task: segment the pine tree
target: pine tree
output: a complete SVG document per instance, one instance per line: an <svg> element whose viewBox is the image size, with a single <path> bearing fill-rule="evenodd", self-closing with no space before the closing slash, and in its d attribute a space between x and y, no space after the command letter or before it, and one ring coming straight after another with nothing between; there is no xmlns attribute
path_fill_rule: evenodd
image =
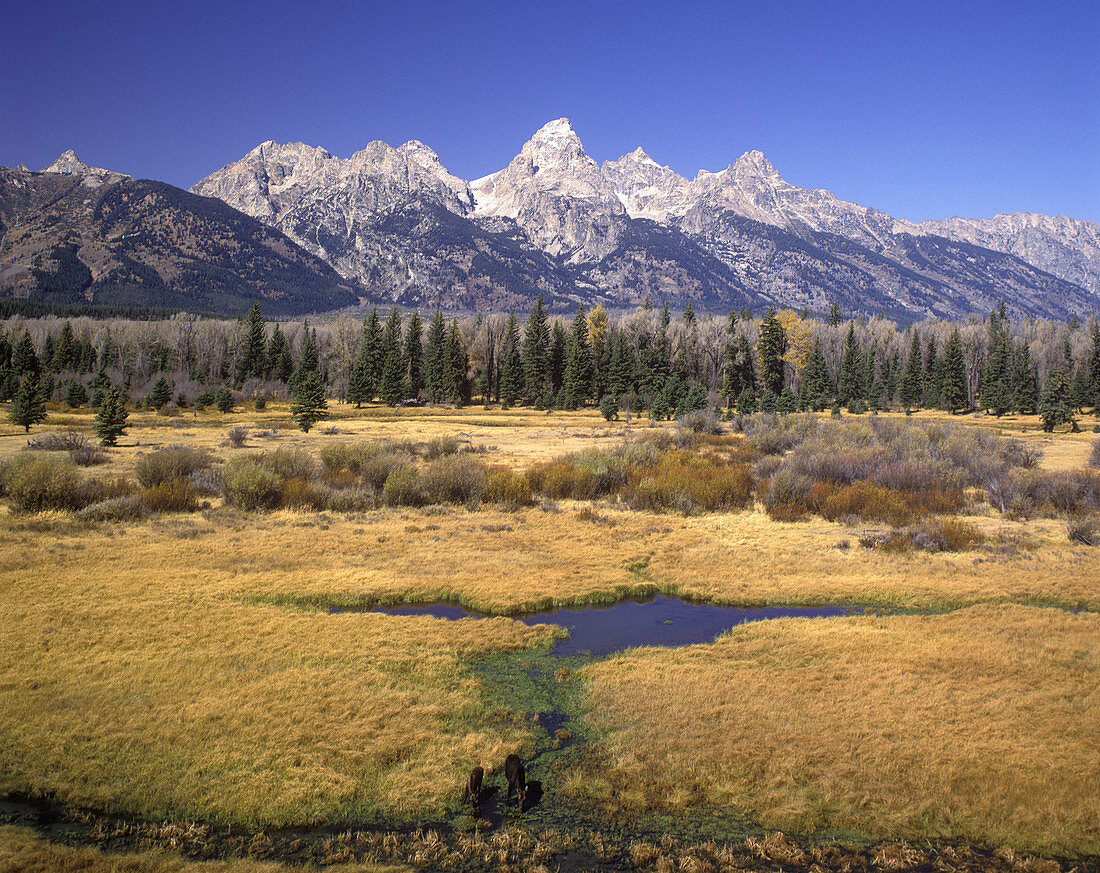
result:
<svg viewBox="0 0 1100 873"><path fill-rule="evenodd" d="M575 408L585 404L590 400L593 388L592 384L594 372L592 353L589 343L587 318L583 309L579 309L573 321L563 385L568 408Z"/></svg>
<svg viewBox="0 0 1100 873"><path fill-rule="evenodd" d="M801 389L801 399L804 407L817 411L824 409L831 392L831 377L824 356L819 338L816 338L805 368Z"/></svg>
<svg viewBox="0 0 1100 873"><path fill-rule="evenodd" d="M277 379L285 383L289 380L293 371L293 360L286 337L277 322L274 327L266 348L265 357L264 375L272 375Z"/></svg>
<svg viewBox="0 0 1100 873"><path fill-rule="evenodd" d="M67 319L63 325L59 339L55 347L50 368L59 373L74 370L79 362L78 352L71 323Z"/></svg>
<svg viewBox="0 0 1100 873"><path fill-rule="evenodd" d="M318 372L313 371L305 374L296 386L294 398L290 408L291 415L298 424L302 431L307 433L317 421L328 417L328 409L324 385Z"/></svg>
<svg viewBox="0 0 1100 873"><path fill-rule="evenodd" d="M161 376L155 383L150 392L147 399L148 405L157 410L159 410L167 404L171 399L172 391L172 387L165 376Z"/></svg>
<svg viewBox="0 0 1100 873"><path fill-rule="evenodd" d="M968 407L968 394L967 377L959 332L956 327L952 333L944 349L943 366L943 384L941 402L944 409L952 414L963 411Z"/></svg>
<svg viewBox="0 0 1100 873"><path fill-rule="evenodd" d="M525 383L525 396L529 404L537 404L542 400L549 386L549 368L550 332L542 298L540 293L526 323L523 347L523 356Z"/></svg>
<svg viewBox="0 0 1100 873"><path fill-rule="evenodd" d="M1001 306L992 312L990 318L987 361L983 373L980 396L982 406L999 417L1010 410L1012 404L1010 351L1005 318L1005 308L1002 300Z"/></svg>
<svg viewBox="0 0 1100 873"><path fill-rule="evenodd" d="M406 330L404 353L408 378L406 392L406 396L417 399L424 387L422 334L422 324L418 310L414 310Z"/></svg>
<svg viewBox="0 0 1100 873"><path fill-rule="evenodd" d="M429 327L426 343L424 377L426 394L431 403L440 403L445 396L446 373L448 364L446 351L447 333L446 326L441 312L437 310L434 314Z"/></svg>
<svg viewBox="0 0 1100 873"><path fill-rule="evenodd" d="M66 394L66 402L69 407L74 409L84 406L88 401L88 395L86 390L82 383L76 379L71 379Z"/></svg>
<svg viewBox="0 0 1100 873"><path fill-rule="evenodd" d="M1038 400L1037 377L1031 361L1030 350L1026 343L1022 343L1015 351L1012 358L1012 407L1016 412L1024 414L1036 414Z"/></svg>
<svg viewBox="0 0 1100 873"><path fill-rule="evenodd" d="M16 377L21 379L27 375L39 376L40 370L40 364L29 331L25 329L23 335L15 346L12 353L11 368Z"/></svg>
<svg viewBox="0 0 1100 873"><path fill-rule="evenodd" d="M567 359L571 344L570 337L560 320L555 320L551 328L550 349L548 359L548 393L556 395L561 392L564 380Z"/></svg>
<svg viewBox="0 0 1100 873"><path fill-rule="evenodd" d="M468 357L457 326L457 319L453 319L447 334L446 353L446 368L444 385L447 397L458 407L462 406L469 400L468 365Z"/></svg>
<svg viewBox="0 0 1100 873"><path fill-rule="evenodd" d="M266 335L266 323L258 302L255 302L244 323L240 349L238 354L237 375L237 384L239 385L252 378L263 379L266 362L265 358L267 342Z"/></svg>
<svg viewBox="0 0 1100 873"><path fill-rule="evenodd" d="M405 382L404 378L405 366L402 344L402 336L401 317L395 305L387 320L382 337L381 352L383 364L379 381L378 393L381 401L390 405L397 405L403 397Z"/></svg>
<svg viewBox="0 0 1100 873"><path fill-rule="evenodd" d="M106 392L102 402L95 417L94 426L95 432L103 446L113 446L117 444L118 437L125 433L127 427L126 423L128 416L122 391L118 386L111 386Z"/></svg>
<svg viewBox="0 0 1100 873"><path fill-rule="evenodd" d="M25 432L29 432L31 426L45 420L46 416L45 401L42 395L41 387L37 373L27 373L23 378L18 389L12 398L8 414L9 419L14 425L25 427Z"/></svg>
<svg viewBox="0 0 1100 873"><path fill-rule="evenodd" d="M850 321L838 381L837 398L840 405L849 406L852 400L863 399L865 392L864 388L865 364L862 351L855 336L854 323Z"/></svg>
<svg viewBox="0 0 1100 873"><path fill-rule="evenodd" d="M508 409L519 401L523 394L523 366L519 346L519 328L514 313L510 313L504 337L501 357L499 395L502 408Z"/></svg>
<svg viewBox="0 0 1100 873"><path fill-rule="evenodd" d="M757 349L760 361L761 377L765 388L777 395L782 391L785 379L783 358L787 347L787 337L782 325L776 316L775 309L770 307L761 321Z"/></svg>
<svg viewBox="0 0 1100 873"><path fill-rule="evenodd" d="M922 394L922 381L923 365L919 334L913 329L909 353L899 391L899 399L906 410L920 405Z"/></svg>
<svg viewBox="0 0 1100 873"><path fill-rule="evenodd" d="M1039 404L1039 412L1045 432L1051 432L1059 425L1069 423L1073 432L1079 431L1070 403L1071 384L1066 368L1060 367L1053 369L1047 379Z"/></svg>

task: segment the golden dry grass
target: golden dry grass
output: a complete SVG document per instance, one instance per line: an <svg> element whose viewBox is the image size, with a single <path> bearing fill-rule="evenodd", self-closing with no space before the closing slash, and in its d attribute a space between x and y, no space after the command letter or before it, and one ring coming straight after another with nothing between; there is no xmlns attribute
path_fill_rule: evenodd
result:
<svg viewBox="0 0 1100 873"><path fill-rule="evenodd" d="M966 519L989 538L974 553L897 555L857 546L864 529L812 521L779 523L760 510L683 518L573 502L516 511L380 510L355 515L283 511L247 514L220 505L201 514L169 515L135 523L84 525L65 515L0 515L0 790L48 792L66 802L157 815L272 824L377 816L438 818L472 764L494 765L510 750L531 751L533 727L518 712L482 712L479 681L469 676L470 661L549 640L549 631L504 620L455 622L286 608L285 603L344 604L388 600L455 599L482 610L507 613L550 603L610 600L654 590L723 603L833 603L940 609L983 603L1058 604L1100 610L1100 549L1070 545L1061 521L1011 522L981 510ZM1096 686L1096 615L1070 617L1050 610L984 607L947 617L784 622L747 630L713 646L633 654L592 670L596 715L612 731L610 779L626 805L705 800L736 803L777 824L816 825L824 821L874 834L975 835L1050 850L1094 846L1096 820L1069 805L1081 775L1096 772L1096 696L1080 696L1082 675ZM605 426L594 412L552 414L469 410L334 409L336 417L305 435L278 404L263 413L184 413L178 426L146 411L95 476L132 472L139 454L177 443L211 448L219 459L272 447L301 447L316 455L324 444L363 437L422 440L449 435L488 451L487 460L519 468L592 445L618 443L624 426ZM1040 434L1029 422L996 425L1046 442L1044 466L1080 466L1094 435ZM739 681L755 689L770 725L764 741L749 717L735 722L743 697L730 698ZM634 742L664 743L681 732L665 762L631 755ZM0 460L21 450L27 437L0 424ZM1055 715L1032 733L1014 696ZM909 709L944 722L921 745ZM60 426L91 430L87 412L52 417L42 431ZM247 449L224 446L226 431L235 424L253 428ZM572 785L579 795L603 792L599 774ZM1043 688L1024 687L1031 666L1043 667ZM1030 791L1036 802L1020 814L1005 811ZM999 785L1008 801L982 797L979 785ZM259 439L256 430L279 424L278 439ZM994 419L950 419L995 427ZM1058 745L1039 757L1036 741ZM1012 776L1003 761L1017 761L1021 775Z"/></svg>
<svg viewBox="0 0 1100 873"><path fill-rule="evenodd" d="M293 870L302 873L319 869L314 866L293 865L249 859L236 859L224 861L189 861L171 853L147 852L128 854L106 853L90 848L71 848L47 842L28 829L0 825L0 873L119 873L288 873ZM331 873L397 873L410 869L404 866L367 863L352 863L324 867Z"/></svg>
<svg viewBox="0 0 1100 873"><path fill-rule="evenodd" d="M827 827L868 831L893 838L936 837L1002 842L1051 852L1100 853L1100 683L1100 616L1021 607L980 606L943 616L858 617L831 621L785 620L741 626L711 645L674 649L638 649L587 668L593 720L609 732L602 748L607 768L593 778L608 780L627 802L689 807L701 801L734 805L770 826L802 830Z"/></svg>

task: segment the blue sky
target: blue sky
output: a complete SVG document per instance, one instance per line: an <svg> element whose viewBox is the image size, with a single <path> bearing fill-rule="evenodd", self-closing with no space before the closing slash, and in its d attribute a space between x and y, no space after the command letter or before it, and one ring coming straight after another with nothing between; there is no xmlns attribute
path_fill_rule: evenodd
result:
<svg viewBox="0 0 1100 873"><path fill-rule="evenodd" d="M685 175L720 169L749 149L761 149L786 179L912 220L1030 210L1100 221L1100 2L787 2L719 3L515 2L211 3L45 3L8 4L0 60L0 165L41 168L70 146L85 162L187 187L265 140L308 142L344 158L375 138L397 145L414 137L432 146L452 173L472 179L504 167L539 125L567 115L591 156L602 163L641 146L656 160Z"/></svg>

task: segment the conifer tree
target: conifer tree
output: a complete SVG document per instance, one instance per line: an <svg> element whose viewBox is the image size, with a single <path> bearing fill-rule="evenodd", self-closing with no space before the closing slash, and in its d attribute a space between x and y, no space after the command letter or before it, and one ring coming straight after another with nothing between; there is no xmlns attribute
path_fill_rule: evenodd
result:
<svg viewBox="0 0 1100 873"><path fill-rule="evenodd" d="M807 362L801 387L801 399L804 407L816 411L821 411L825 406L831 393L831 379L819 338L816 338Z"/></svg>
<svg viewBox="0 0 1100 873"><path fill-rule="evenodd" d="M148 405L157 410L159 410L163 407L171 400L172 388L165 376L161 376L155 383L148 396Z"/></svg>
<svg viewBox="0 0 1100 873"><path fill-rule="evenodd" d="M406 395L411 398L417 399L424 387L423 367L422 324L418 310L414 310L406 330L404 353L408 377Z"/></svg>
<svg viewBox="0 0 1100 873"><path fill-rule="evenodd" d="M968 407L968 396L967 377L959 332L956 327L952 333L944 349L943 366L943 385L941 399L942 407L951 414L963 411Z"/></svg>
<svg viewBox="0 0 1100 873"><path fill-rule="evenodd" d="M1010 351L1008 337L1004 301L990 316L989 333L986 364L983 373L980 395L981 403L984 408L999 417L1010 410L1012 404Z"/></svg>
<svg viewBox="0 0 1100 873"><path fill-rule="evenodd" d="M262 379L264 375L267 340L266 335L266 323L258 302L255 302L244 323L237 367L237 385L242 384L250 378Z"/></svg>
<svg viewBox="0 0 1100 873"><path fill-rule="evenodd" d="M74 409L84 406L88 401L88 395L86 390L82 383L77 379L71 379L66 394L66 402L68 406Z"/></svg>
<svg viewBox="0 0 1100 873"><path fill-rule="evenodd" d="M304 322L303 329L304 336L302 348L297 367L287 385L294 391L301 380L310 373L316 373L320 376L319 367L319 356L316 329L310 330L308 322Z"/></svg>
<svg viewBox="0 0 1100 873"><path fill-rule="evenodd" d="M295 394L290 409L291 414L303 432L308 432L317 421L328 417L328 409L324 385L319 374L315 370L305 373L295 388Z"/></svg>
<svg viewBox="0 0 1100 873"><path fill-rule="evenodd" d="M447 351L447 329L441 311L436 310L430 324L426 340L424 377L426 393L430 402L439 404L446 396L445 391L446 375L448 366Z"/></svg>
<svg viewBox="0 0 1100 873"><path fill-rule="evenodd" d="M1012 362L1012 407L1016 412L1024 414L1035 414L1038 402L1037 377L1031 361L1030 350L1027 343L1022 343L1014 352Z"/></svg>
<svg viewBox="0 0 1100 873"><path fill-rule="evenodd" d="M635 366L633 350L624 331L620 330L616 334L612 344L612 351L609 361L607 377L607 390L617 400L621 400L623 395L631 391L633 387Z"/></svg>
<svg viewBox="0 0 1100 873"><path fill-rule="evenodd" d="M523 356L526 400L530 404L537 404L542 400L549 386L549 368L550 334L542 298L540 293L529 316L525 329L523 348Z"/></svg>
<svg viewBox="0 0 1100 873"><path fill-rule="evenodd" d="M59 339L55 347L50 368L59 373L74 370L79 362L78 351L71 323L67 319L63 324Z"/></svg>
<svg viewBox="0 0 1100 873"><path fill-rule="evenodd" d="M25 432L29 432L31 426L45 420L46 416L45 402L37 374L28 372L23 378L17 390L11 400L8 417L13 424L25 427Z"/></svg>
<svg viewBox="0 0 1100 873"><path fill-rule="evenodd" d="M98 408L94 423L94 430L103 446L113 446L117 444L118 437L125 433L127 426L128 413L125 407L125 400L121 388L112 385L105 393L102 404Z"/></svg>
<svg viewBox="0 0 1100 873"><path fill-rule="evenodd" d="M919 334L913 329L909 353L899 389L899 398L903 406L907 409L920 405L922 393L922 383L923 365Z"/></svg>
<svg viewBox="0 0 1100 873"><path fill-rule="evenodd" d="M854 322L849 322L849 328L846 339L845 348L838 380L837 397L839 403L846 406L850 404L852 400L862 399L865 393L864 388L864 381L866 366L861 349L856 338L854 328Z"/></svg>
<svg viewBox="0 0 1100 873"><path fill-rule="evenodd" d="M27 375L39 376L40 370L40 364L29 331L25 329L22 336L12 351L11 368L16 377L21 379Z"/></svg>
<svg viewBox="0 0 1100 873"><path fill-rule="evenodd" d="M402 398L404 387L405 364L402 345L402 336L401 317L395 305L387 320L383 332L381 348L382 366L378 390L379 397L385 404L396 405Z"/></svg>
<svg viewBox="0 0 1100 873"><path fill-rule="evenodd" d="M519 344L519 331L518 324L514 313L510 313L504 337L501 358L499 395L502 408L507 409L516 404L523 397L523 367Z"/></svg>
<svg viewBox="0 0 1100 873"><path fill-rule="evenodd" d="M587 318L582 307L578 311L573 322L563 384L567 406L572 409L585 404L591 399L594 370L591 349L589 343Z"/></svg>
<svg viewBox="0 0 1100 873"><path fill-rule="evenodd" d="M926 357L923 394L925 408L941 408L943 382L943 360L938 352L935 336L930 336Z"/></svg>
<svg viewBox="0 0 1100 873"><path fill-rule="evenodd" d="M777 395L782 391L785 379L783 356L786 352L787 338L783 327L776 315L774 308L769 307L761 322L759 332L758 350L762 382L765 388Z"/></svg>
<svg viewBox="0 0 1100 873"><path fill-rule="evenodd" d="M564 381L566 364L571 344L570 337L560 320L554 320L551 330L550 348L548 362L549 378L548 394L556 395L561 391Z"/></svg>
<svg viewBox="0 0 1100 873"><path fill-rule="evenodd" d="M1039 412L1045 432L1051 432L1059 425L1069 423L1073 432L1079 431L1070 403L1071 382L1064 366L1052 370L1047 379L1039 403Z"/></svg>
<svg viewBox="0 0 1100 873"><path fill-rule="evenodd" d="M468 366L468 357L457 326L457 319L453 319L450 327L447 332L445 386L446 396L458 407L462 406L468 401L469 388L467 376Z"/></svg>

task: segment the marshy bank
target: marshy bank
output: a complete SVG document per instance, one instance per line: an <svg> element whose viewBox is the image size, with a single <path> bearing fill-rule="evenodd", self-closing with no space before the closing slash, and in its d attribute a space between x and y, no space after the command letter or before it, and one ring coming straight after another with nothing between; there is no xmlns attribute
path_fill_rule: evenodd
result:
<svg viewBox="0 0 1100 873"><path fill-rule="evenodd" d="M1002 849L961 844L896 842L865 844L832 839L800 844L779 832L723 841L671 836L667 833L580 828L569 832L515 827L489 833L438 826L395 830L363 829L351 825L309 829L243 830L184 821L151 822L102 814L10 796L0 797L0 868L6 871L74 869L92 873L184 873L201 870L213 873L277 873L332 868L351 873L371 873L415 869L461 873L477 871L631 873L635 871L707 873L733 873L737 871L831 871L851 873L1098 873L1100 858L1058 860Z"/></svg>

